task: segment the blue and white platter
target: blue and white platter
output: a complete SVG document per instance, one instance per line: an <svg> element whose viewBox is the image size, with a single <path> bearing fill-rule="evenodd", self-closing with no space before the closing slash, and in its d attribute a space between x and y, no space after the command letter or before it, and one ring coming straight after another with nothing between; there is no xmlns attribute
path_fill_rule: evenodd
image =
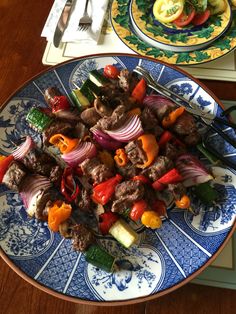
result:
<svg viewBox="0 0 236 314"><path fill-rule="evenodd" d="M108 236L97 240L110 252L117 257L117 261L120 270L110 273L100 270L86 262L83 254L73 251L70 241L49 230L46 223L27 217L25 210L19 196L0 185L0 234L1 256L18 274L31 283L49 293L65 299L80 303L99 303L124 304L152 299L167 293L179 287L192 279L210 264L223 248L235 229L236 205L236 172L223 165L210 167L209 162L202 156L198 155L201 159L212 171L214 175L213 185L221 196L219 201L209 208L197 199L193 199L192 207L198 215L194 216L191 212L175 209L171 202L168 211L168 217L161 228L153 231L141 228L136 231L140 233L140 239L139 244L128 250L120 246L115 240ZM0 115L0 155L8 155L13 149L13 143L29 134L40 146L40 136L29 127L25 119L28 111L31 107L46 107L43 95L45 89L51 86L56 86L69 97L75 82L79 87L87 77L89 72L94 69L101 69L108 64L118 64L122 68L127 68L131 70L138 64L148 69L157 81L191 101L206 111L219 116L222 111L220 101L198 81L176 67L144 57L120 54L115 55L108 54L83 57L54 67L35 77L14 93L2 108ZM207 132L205 125L198 121L199 131L207 136L210 143L232 162L236 162L236 150L226 143L216 134ZM225 128L224 132L236 138L234 129Z"/></svg>

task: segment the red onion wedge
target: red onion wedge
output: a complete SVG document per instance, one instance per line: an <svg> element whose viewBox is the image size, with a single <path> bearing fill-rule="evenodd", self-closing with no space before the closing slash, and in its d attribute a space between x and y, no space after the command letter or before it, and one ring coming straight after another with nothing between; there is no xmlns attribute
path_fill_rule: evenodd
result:
<svg viewBox="0 0 236 314"><path fill-rule="evenodd" d="M94 144L90 142L82 142L72 151L66 154L64 154L61 156L64 161L71 167L75 167L76 166L82 162L87 158L91 158L95 156L98 153Z"/></svg>
<svg viewBox="0 0 236 314"><path fill-rule="evenodd" d="M153 95L149 95L145 96L144 101L143 99L143 104L147 106L149 106L155 108L160 108L164 106L176 107L175 103L167 98L163 96L154 94Z"/></svg>
<svg viewBox="0 0 236 314"><path fill-rule="evenodd" d="M203 164L194 156L190 154L186 153L178 157L176 161L176 167L184 179L183 181L183 185L187 187L193 186L196 185L207 182L213 179L213 177Z"/></svg>
<svg viewBox="0 0 236 314"><path fill-rule="evenodd" d="M45 177L40 175L34 174L36 175L31 175L26 178L23 183L21 187L20 194L22 200L27 212L30 216L34 216L35 213L37 208L37 201L39 201L40 197L44 192L46 190L52 186L52 185L48 178Z"/></svg>
<svg viewBox="0 0 236 314"><path fill-rule="evenodd" d="M25 156L35 145L35 144L33 140L30 136L27 136L25 142L23 143L13 151L12 155L13 155L15 160L22 160Z"/></svg>
<svg viewBox="0 0 236 314"><path fill-rule="evenodd" d="M140 135L142 135L144 131L143 130L140 119L137 115L136 115L129 117L125 123L120 127L114 130L106 131L107 134L114 139L121 142L129 142L129 141L137 139Z"/></svg>
<svg viewBox="0 0 236 314"><path fill-rule="evenodd" d="M101 145L104 149L111 150L115 150L121 147L122 145L123 144L119 141L115 140L107 134L103 132L104 131L98 129L94 127L89 130L93 133L93 136L96 142Z"/></svg>

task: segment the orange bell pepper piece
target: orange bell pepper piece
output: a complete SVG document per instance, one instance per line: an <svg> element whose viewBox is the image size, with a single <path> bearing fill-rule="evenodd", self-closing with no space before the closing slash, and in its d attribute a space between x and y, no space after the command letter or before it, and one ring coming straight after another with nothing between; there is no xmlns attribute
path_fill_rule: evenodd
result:
<svg viewBox="0 0 236 314"><path fill-rule="evenodd" d="M142 134L137 140L141 145L141 147L146 154L147 159L145 163L143 164L137 164L136 167L144 169L145 168L151 165L151 164L157 156L159 151L159 146L155 137L153 134Z"/></svg>
<svg viewBox="0 0 236 314"><path fill-rule="evenodd" d="M67 137L62 134L55 134L50 138L49 142L59 148L59 149L62 154L66 154L70 152L78 145L80 140L78 139L71 139Z"/></svg>
<svg viewBox="0 0 236 314"><path fill-rule="evenodd" d="M10 156L0 156L0 183L1 183L5 174L11 163L14 159L13 155L8 155Z"/></svg>
<svg viewBox="0 0 236 314"><path fill-rule="evenodd" d="M58 232L59 228L59 225L70 217L72 210L72 209L71 205L67 204L64 202L60 201L56 201L49 209L48 216L48 225L50 229L54 232Z"/></svg>
<svg viewBox="0 0 236 314"><path fill-rule="evenodd" d="M124 167L128 162L128 158L126 153L124 149L122 147L121 149L117 149L116 152L116 156L115 154L114 159L117 165L121 167Z"/></svg>
<svg viewBox="0 0 236 314"><path fill-rule="evenodd" d="M165 128L167 128L171 126L176 122L177 118L183 114L185 110L185 108L183 107L178 107L178 108L170 112L168 116L164 117L162 121L162 126Z"/></svg>

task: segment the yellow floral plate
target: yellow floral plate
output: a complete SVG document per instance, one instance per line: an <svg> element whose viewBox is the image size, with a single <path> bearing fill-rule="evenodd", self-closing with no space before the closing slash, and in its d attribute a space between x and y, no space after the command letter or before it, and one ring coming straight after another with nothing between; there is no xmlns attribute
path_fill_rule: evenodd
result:
<svg viewBox="0 0 236 314"><path fill-rule="evenodd" d="M175 52L168 49L161 49L153 46L140 38L136 33L133 27L129 13L130 0L114 0L111 6L111 21L114 30L123 43L135 52L143 56L148 56L171 64L184 65L195 65L215 60L222 57L236 48L236 10L232 10L232 22L225 33L207 47L189 52ZM146 0L142 0L143 5L145 6Z"/></svg>
<svg viewBox="0 0 236 314"><path fill-rule="evenodd" d="M224 13L217 15L211 16L207 22L200 26L189 25L183 28L178 28L172 23L164 24L157 21L152 14L152 9L154 1L138 0L130 0L129 12L130 20L134 31L140 39L157 48L166 49L177 52L193 51L197 49L203 49L224 34L231 24L232 18L230 5L227 1L227 7Z"/></svg>

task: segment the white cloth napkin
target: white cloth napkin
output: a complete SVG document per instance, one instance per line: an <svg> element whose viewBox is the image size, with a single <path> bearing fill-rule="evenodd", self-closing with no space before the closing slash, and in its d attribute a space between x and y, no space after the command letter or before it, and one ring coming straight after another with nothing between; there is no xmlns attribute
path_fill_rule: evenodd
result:
<svg viewBox="0 0 236 314"><path fill-rule="evenodd" d="M69 19L67 27L64 33L61 42L75 42L92 43L97 44L101 31L109 0L90 0L88 4L88 13L92 18L92 25L88 30L84 31L80 31L78 28L79 20L82 16L84 12L85 2L87 0L76 0L73 6ZM46 37L49 42L53 42L53 36L59 19L65 4L67 0L55 0L44 27L41 36Z"/></svg>

